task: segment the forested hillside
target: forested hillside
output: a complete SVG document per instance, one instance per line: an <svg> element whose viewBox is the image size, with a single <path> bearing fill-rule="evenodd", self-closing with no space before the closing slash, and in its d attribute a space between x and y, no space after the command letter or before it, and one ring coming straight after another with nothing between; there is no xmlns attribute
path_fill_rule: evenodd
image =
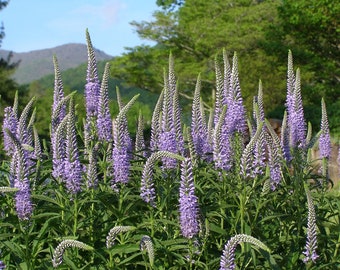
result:
<svg viewBox="0 0 340 270"><path fill-rule="evenodd" d="M41 78L46 75L54 73L53 67L52 56L56 55L60 62L60 67L61 71L76 67L87 61L87 49L85 44L70 43L52 48L47 48L42 50L38 50L27 52L12 52L11 62L15 63L20 62L13 76L14 79L20 84L25 84ZM97 48L95 52L98 61L111 59L113 57L99 50ZM5 58L9 55L10 51L0 50L0 57Z"/></svg>

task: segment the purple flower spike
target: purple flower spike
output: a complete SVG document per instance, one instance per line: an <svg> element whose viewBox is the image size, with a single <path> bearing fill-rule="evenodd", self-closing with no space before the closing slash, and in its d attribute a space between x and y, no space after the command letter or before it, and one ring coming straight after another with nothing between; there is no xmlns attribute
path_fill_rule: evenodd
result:
<svg viewBox="0 0 340 270"><path fill-rule="evenodd" d="M102 83L100 90L99 98L98 103L98 116L97 120L98 136L99 139L104 141L111 142L113 138L112 131L112 123L111 116L110 114L108 100L109 102L108 93L108 86L109 70L110 66L108 62L105 66L105 68Z"/></svg>
<svg viewBox="0 0 340 270"><path fill-rule="evenodd" d="M86 30L86 36L88 52L88 64L86 81L85 90L86 108L86 112L88 117L97 116L97 111L98 103L100 88L100 83L98 78L97 65L96 59L94 51L88 30Z"/></svg>
<svg viewBox="0 0 340 270"><path fill-rule="evenodd" d="M75 194L81 191L81 184L83 169L82 165L78 159L73 160L75 161L66 160L64 163L64 168L63 166L66 186L67 189L70 193Z"/></svg>
<svg viewBox="0 0 340 270"><path fill-rule="evenodd" d="M127 184L129 180L130 156L129 158L129 156L126 148L118 148L116 146L113 150L113 161L114 179L115 183L120 183Z"/></svg>
<svg viewBox="0 0 340 270"><path fill-rule="evenodd" d="M131 156L129 152L131 145L130 137L128 133L127 124L126 114L127 112L135 102L139 95L136 95L121 109L117 117L114 122L113 127L113 135L114 147L112 152L113 168L113 176L112 188L116 188L116 183L122 183L126 184L129 180L129 172Z"/></svg>
<svg viewBox="0 0 340 270"><path fill-rule="evenodd" d="M181 231L183 236L190 239L197 235L199 231L199 212L198 199L195 195L195 191L193 175L192 168L192 163L190 158L186 158L181 164L181 176L179 205L180 219Z"/></svg>
<svg viewBox="0 0 340 270"><path fill-rule="evenodd" d="M321 128L321 134L319 140L320 157L329 159L331 154L331 144L329 128L327 116L326 107L323 97L321 103L322 107L322 111Z"/></svg>
<svg viewBox="0 0 340 270"><path fill-rule="evenodd" d="M76 136L75 119L75 111L73 99L71 97L70 103L70 107L67 121L66 142L66 158L64 162L64 175L63 173L65 183L67 188L70 193L75 194L81 191L81 183L83 170L83 166L80 162L78 149Z"/></svg>
<svg viewBox="0 0 340 270"><path fill-rule="evenodd" d="M15 204L17 213L20 220L29 220L32 214L33 210L33 206L31 200L29 179L28 177L29 173L27 160L28 160L27 154L22 147L21 144L15 136L11 132L7 130L7 133L15 146L15 151L12 157L11 166L10 170L12 182L14 185L14 187L19 189L15 196Z"/></svg>
<svg viewBox="0 0 340 270"><path fill-rule="evenodd" d="M4 140L4 148L8 156L14 155L13 154L15 150L15 147L10 137L6 131L7 128L12 134L16 134L17 129L18 125L18 119L14 112L13 111L12 107L6 107L4 110L3 130Z"/></svg>
<svg viewBox="0 0 340 270"><path fill-rule="evenodd" d="M196 87L194 97L192 108L192 118L191 133L194 146L196 152L198 156L204 159L207 157L207 154L212 152L212 148L208 140L209 137L204 115L203 106L201 102L200 94L201 84L200 75L197 79Z"/></svg>

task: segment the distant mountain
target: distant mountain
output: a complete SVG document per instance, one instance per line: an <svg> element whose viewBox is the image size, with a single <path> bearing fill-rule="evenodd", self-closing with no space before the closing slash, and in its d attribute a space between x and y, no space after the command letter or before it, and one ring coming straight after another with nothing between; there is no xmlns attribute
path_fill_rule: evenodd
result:
<svg viewBox="0 0 340 270"><path fill-rule="evenodd" d="M56 55L59 65L61 71L76 67L83 63L87 62L87 47L85 44L71 43L52 48L20 53L13 52L13 57L11 58L11 62L16 62L20 61L20 64L13 77L19 84L26 84L39 79L49 74L53 74L54 70L52 56ZM95 48L95 52L97 61L109 60L113 58L113 57ZM7 59L10 51L6 50L0 50L0 57Z"/></svg>

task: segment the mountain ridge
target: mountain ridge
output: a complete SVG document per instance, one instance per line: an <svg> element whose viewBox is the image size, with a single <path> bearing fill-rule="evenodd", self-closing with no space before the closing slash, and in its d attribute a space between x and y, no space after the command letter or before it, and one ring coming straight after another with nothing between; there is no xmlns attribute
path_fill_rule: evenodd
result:
<svg viewBox="0 0 340 270"><path fill-rule="evenodd" d="M87 48L86 44L78 43L70 43L50 48L36 50L25 52L12 52L8 50L0 49L0 57L6 59L10 53L11 54L10 63L14 63L19 62L19 65L14 74L13 77L19 84L27 84L35 80L37 80L47 75L54 73L53 58L53 54L57 57L60 70L61 71L76 67L86 62L87 62ZM113 57L98 49L94 48L97 61L111 60Z"/></svg>

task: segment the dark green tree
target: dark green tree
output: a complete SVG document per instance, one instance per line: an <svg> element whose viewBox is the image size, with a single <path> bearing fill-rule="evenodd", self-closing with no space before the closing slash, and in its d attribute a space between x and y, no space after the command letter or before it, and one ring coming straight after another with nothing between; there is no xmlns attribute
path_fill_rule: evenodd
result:
<svg viewBox="0 0 340 270"><path fill-rule="evenodd" d="M154 20L150 22L132 22L141 38L155 41L157 45L153 47L140 47L130 49L127 53L113 61L112 75L125 80L130 83L137 83L139 87L143 87L156 92L162 89L157 82L162 82L163 75L161 67L166 67L170 50L175 58L175 67L178 78L180 91L187 96L192 96L196 78L199 72L203 81L203 93L205 99L208 103L215 84L214 61L216 54L221 54L223 48L227 50L231 57L235 50L239 56L239 68L242 91L248 106L251 106L252 98L257 92L259 78L263 81L266 102L269 110L274 108L284 101L285 89L284 81L285 77L284 69L272 70L273 62L273 57L267 56L265 52L259 45L261 40L265 38L264 33L269 23L274 23L277 19L277 11L278 1L243 1L219 0L213 1L197 0L175 1L157 1L162 9L154 12ZM127 69L130 73L124 73Z"/></svg>
<svg viewBox="0 0 340 270"><path fill-rule="evenodd" d="M258 79L262 79L264 90L264 100L267 116L272 117L282 117L286 92L285 82L288 50L292 50L294 58L294 67L301 67L303 98L307 120L311 122L317 131L321 113L319 104L322 96L326 99L331 129L335 132L339 131L338 109L340 105L339 76L338 16L340 3L330 0L287 0L283 1L275 0L217 0L213 1L199 0L158 0L157 3L161 9L154 12L154 21L132 22L138 34L144 39L155 41L157 45L153 47L143 46L129 49L127 53L113 61L112 75L134 85L156 92L162 89L159 85L162 81L162 67L167 67L167 56L171 50L175 58L175 68L178 76L180 92L188 96L192 96L196 77L200 72L203 82L203 94L207 101L214 86L214 58L224 47L231 56L235 50L239 57L239 69L242 91L247 107L251 106L252 98L257 92Z"/></svg>

